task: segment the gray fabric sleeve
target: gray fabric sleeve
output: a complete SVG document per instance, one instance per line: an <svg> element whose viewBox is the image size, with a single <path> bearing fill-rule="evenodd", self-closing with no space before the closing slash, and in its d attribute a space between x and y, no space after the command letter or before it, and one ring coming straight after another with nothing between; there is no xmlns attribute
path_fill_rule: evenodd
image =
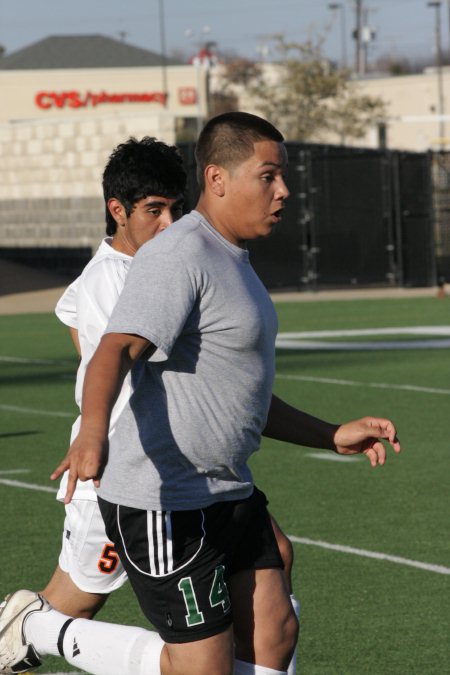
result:
<svg viewBox="0 0 450 675"><path fill-rule="evenodd" d="M123 291L111 317L105 332L135 334L148 339L159 351L152 356L150 360L162 360L168 357L196 301L195 284L184 262L171 254L158 252L152 255L146 250L141 249L133 260Z"/></svg>

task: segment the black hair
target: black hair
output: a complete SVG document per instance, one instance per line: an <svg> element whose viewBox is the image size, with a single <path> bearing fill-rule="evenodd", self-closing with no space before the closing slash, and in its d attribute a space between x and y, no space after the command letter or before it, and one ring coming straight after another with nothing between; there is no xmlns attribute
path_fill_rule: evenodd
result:
<svg viewBox="0 0 450 675"><path fill-rule="evenodd" d="M244 112L235 111L219 115L209 120L200 134L196 145L195 154L197 165L197 179L202 192L205 186L204 177L204 169L210 164L215 164L230 170L234 168L250 157L254 151L254 143L265 140L270 140L280 143L284 141L282 134L268 121L258 116Z"/></svg>
<svg viewBox="0 0 450 675"><path fill-rule="evenodd" d="M151 137L146 136L139 141L132 136L125 142L118 145L113 151L104 169L102 182L105 205L106 231L107 235L115 235L117 225L108 208L108 201L112 198L118 199L124 207L128 217L132 212L136 203L149 195L155 195L173 198L184 193L186 185L186 173L183 167L182 158L176 146L170 146Z"/></svg>

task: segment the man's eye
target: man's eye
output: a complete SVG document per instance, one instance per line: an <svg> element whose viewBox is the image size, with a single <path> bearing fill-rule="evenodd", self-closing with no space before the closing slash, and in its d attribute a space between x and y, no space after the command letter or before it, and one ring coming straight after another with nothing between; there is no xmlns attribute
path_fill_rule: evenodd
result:
<svg viewBox="0 0 450 675"><path fill-rule="evenodd" d="M271 182L275 179L274 178L272 174L266 174L262 176L262 179L266 182Z"/></svg>
<svg viewBox="0 0 450 675"><path fill-rule="evenodd" d="M149 212L152 215L156 217L159 217L161 214L162 213L160 209L150 209Z"/></svg>

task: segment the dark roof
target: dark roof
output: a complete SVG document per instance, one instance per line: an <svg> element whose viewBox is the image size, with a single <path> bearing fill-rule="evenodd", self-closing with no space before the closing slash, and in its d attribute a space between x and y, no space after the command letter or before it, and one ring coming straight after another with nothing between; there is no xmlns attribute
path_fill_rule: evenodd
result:
<svg viewBox="0 0 450 675"><path fill-rule="evenodd" d="M51 36L10 54L0 57L0 69L22 70L39 69L97 68L134 67L157 66L162 64L162 58L160 54L130 45L122 41L100 35L69 35L65 36ZM181 63L172 59L166 58L167 65L176 65Z"/></svg>

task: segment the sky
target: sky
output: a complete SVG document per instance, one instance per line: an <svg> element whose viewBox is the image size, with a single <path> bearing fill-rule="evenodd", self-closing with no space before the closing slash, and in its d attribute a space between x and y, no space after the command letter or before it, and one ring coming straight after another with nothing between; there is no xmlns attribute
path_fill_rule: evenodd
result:
<svg viewBox="0 0 450 675"><path fill-rule="evenodd" d="M269 61L274 51L266 51L274 34L283 34L288 41L301 42L318 35L324 36L324 51L326 56L341 62L346 50L349 65L353 63L355 47L351 34L355 21L355 0L341 0L340 5L345 9L329 10L329 0L39 0L0 0L0 44L11 53L51 35L100 34L119 39L124 38L130 44L161 53L165 42L167 55L177 49L186 54L193 54L204 39L214 41L223 52L234 52L250 59L260 59L263 53ZM433 57L436 10L427 6L427 0L362 0L369 26L376 31L376 38L370 45L369 62L386 53L393 57ZM449 50L450 0L442 0L441 19L443 49ZM343 47L341 30L345 26L347 38ZM161 40L161 22L164 27L163 33L165 40Z"/></svg>

